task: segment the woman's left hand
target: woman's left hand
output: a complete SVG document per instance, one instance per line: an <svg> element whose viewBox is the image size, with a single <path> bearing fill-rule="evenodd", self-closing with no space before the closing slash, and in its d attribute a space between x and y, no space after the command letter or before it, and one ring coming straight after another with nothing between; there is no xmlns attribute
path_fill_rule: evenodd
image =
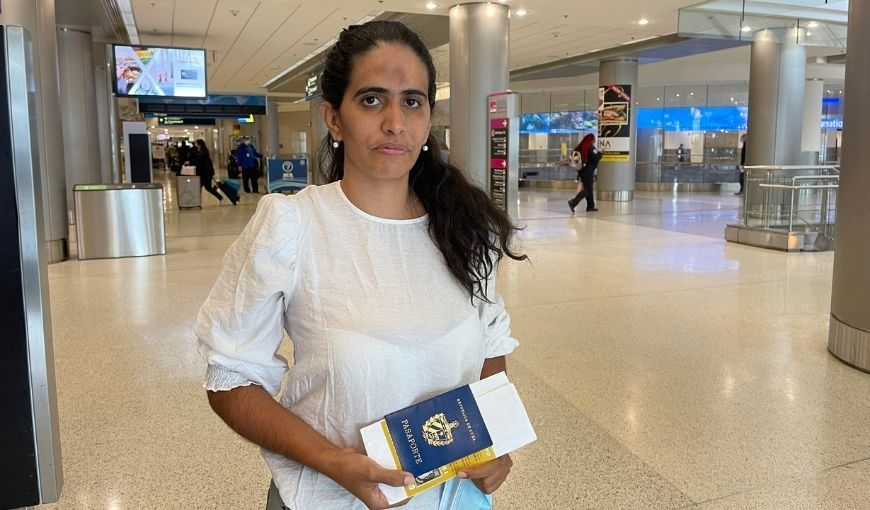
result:
<svg viewBox="0 0 870 510"><path fill-rule="evenodd" d="M457 475L461 478L466 478L471 479L480 490L486 494L490 494L497 490L506 479L510 471L513 464L510 455L506 454L496 459L476 467L461 470Z"/></svg>

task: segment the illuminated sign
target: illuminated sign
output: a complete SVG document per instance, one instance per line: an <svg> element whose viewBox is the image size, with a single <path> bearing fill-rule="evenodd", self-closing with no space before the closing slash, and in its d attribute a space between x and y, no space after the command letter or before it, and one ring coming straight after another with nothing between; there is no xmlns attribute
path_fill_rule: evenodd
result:
<svg viewBox="0 0 870 510"><path fill-rule="evenodd" d="M185 119L180 117L160 117L157 122L161 125L181 125L185 124Z"/></svg>
<svg viewBox="0 0 870 510"><path fill-rule="evenodd" d="M211 126L215 125L215 118L186 117L168 116L159 116L157 119L159 125L163 126L186 125L207 125Z"/></svg>
<svg viewBox="0 0 870 510"><path fill-rule="evenodd" d="M318 75L314 75L307 78L305 88L305 97L310 98L314 96L319 93L318 84Z"/></svg>

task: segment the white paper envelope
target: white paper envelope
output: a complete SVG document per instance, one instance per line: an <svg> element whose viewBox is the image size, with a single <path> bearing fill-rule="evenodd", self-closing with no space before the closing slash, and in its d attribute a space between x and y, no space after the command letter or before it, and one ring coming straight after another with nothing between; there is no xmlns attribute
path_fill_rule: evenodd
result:
<svg viewBox="0 0 870 510"><path fill-rule="evenodd" d="M505 373L501 372L487 378L469 385L490 436L493 442L491 454L497 457L511 452L536 440L536 435L514 385L509 382ZM400 469L392 453L389 440L383 424L384 419L363 428L361 432L367 455L387 469ZM455 467L449 469L444 468L441 475L424 484L402 487L392 487L381 484L381 489L391 504L404 500L413 495L444 482L455 476Z"/></svg>

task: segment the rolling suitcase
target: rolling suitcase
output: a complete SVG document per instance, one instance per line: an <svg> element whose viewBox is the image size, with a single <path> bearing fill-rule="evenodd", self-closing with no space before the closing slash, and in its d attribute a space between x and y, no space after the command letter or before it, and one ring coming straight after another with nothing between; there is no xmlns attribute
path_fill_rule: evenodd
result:
<svg viewBox="0 0 870 510"><path fill-rule="evenodd" d="M196 208L201 208L201 189L199 176L178 176L176 181L177 195L177 202L179 209Z"/></svg>
<svg viewBox="0 0 870 510"><path fill-rule="evenodd" d="M215 181L216 185L225 196L235 205L238 203L239 199L239 192L238 194L239 185L236 181L225 179L220 181Z"/></svg>

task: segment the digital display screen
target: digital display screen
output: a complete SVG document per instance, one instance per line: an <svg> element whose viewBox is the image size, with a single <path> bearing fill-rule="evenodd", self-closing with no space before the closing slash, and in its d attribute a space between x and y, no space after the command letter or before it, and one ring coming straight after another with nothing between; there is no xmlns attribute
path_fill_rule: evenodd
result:
<svg viewBox="0 0 870 510"><path fill-rule="evenodd" d="M746 131L748 120L748 108L741 106L710 106L708 107L678 107L656 108L639 108L637 118L638 128L662 128L666 131L717 131L721 130L740 131Z"/></svg>
<svg viewBox="0 0 870 510"><path fill-rule="evenodd" d="M197 49L115 45L113 49L116 75L115 91L118 96L135 97L152 96L194 98L207 98L206 61L205 49Z"/></svg>
<svg viewBox="0 0 870 510"><path fill-rule="evenodd" d="M597 113L592 111L568 111L564 112L549 112L525 114L521 116L520 123L520 133L570 133L596 130L598 124Z"/></svg>

